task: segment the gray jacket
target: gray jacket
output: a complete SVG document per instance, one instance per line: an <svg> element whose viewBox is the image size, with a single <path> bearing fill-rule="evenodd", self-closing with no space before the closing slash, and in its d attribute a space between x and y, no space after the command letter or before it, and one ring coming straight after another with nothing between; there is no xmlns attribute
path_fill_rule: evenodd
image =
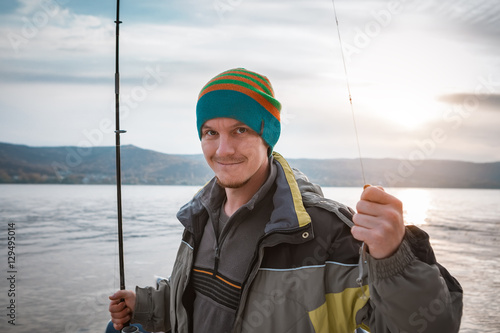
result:
<svg viewBox="0 0 500 333"><path fill-rule="evenodd" d="M415 227L407 227L406 235L397 252L389 258L380 260L373 259L350 234L352 212L348 207L323 197L319 187L310 183L304 175L291 169L283 157L274 152L274 163L278 168L275 193L273 197L274 211L255 250L255 261L243 285L233 332L352 332L358 327L374 332L458 332L462 313L462 289L459 283L437 262L425 232ZM190 332L193 295L189 282L194 258L208 215L199 198L205 193L203 189L179 211L178 216L185 229L170 280L161 281L158 287L136 288L137 297L133 321L141 323L148 331Z"/></svg>

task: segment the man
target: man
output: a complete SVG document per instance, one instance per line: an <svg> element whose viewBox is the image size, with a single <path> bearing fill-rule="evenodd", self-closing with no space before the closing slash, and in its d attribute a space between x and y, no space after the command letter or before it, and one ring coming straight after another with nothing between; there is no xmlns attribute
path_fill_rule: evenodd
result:
<svg viewBox="0 0 500 333"><path fill-rule="evenodd" d="M127 321L138 322L150 331L201 332L352 332L358 327L376 332L458 332L462 310L462 290L458 282L436 261L426 233L415 227L404 227L401 202L378 186L365 187L355 213L345 206L323 197L319 187L310 183L304 175L290 167L282 156L272 152L280 133L280 105L267 78L254 72L239 68L221 73L206 84L201 91L197 105L197 123L203 154L216 176L176 214L185 230L170 280L160 281L158 288L136 288L136 292L120 290L112 296L109 308L115 328L120 329Z"/></svg>

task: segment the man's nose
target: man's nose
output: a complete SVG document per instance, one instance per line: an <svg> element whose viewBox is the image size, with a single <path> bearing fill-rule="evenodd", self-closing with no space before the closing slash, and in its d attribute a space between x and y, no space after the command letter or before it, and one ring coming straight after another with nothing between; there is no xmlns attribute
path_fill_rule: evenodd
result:
<svg viewBox="0 0 500 333"><path fill-rule="evenodd" d="M235 150L234 147L234 143L230 136L228 135L220 135L219 139L219 143L217 151L218 156L225 156L234 154Z"/></svg>

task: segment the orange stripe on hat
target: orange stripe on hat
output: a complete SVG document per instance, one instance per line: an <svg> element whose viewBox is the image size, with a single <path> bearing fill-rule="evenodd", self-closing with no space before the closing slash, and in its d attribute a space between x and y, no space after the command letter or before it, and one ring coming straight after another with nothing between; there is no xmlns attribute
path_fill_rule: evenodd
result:
<svg viewBox="0 0 500 333"><path fill-rule="evenodd" d="M262 87L256 82L255 81L248 78L243 77L235 75L226 75L218 77L217 77L208 82L204 87L208 87L214 84L215 82L220 81L224 81L228 80L235 81L235 85L236 84L240 82L244 82L253 87L257 90L262 92ZM203 90L200 94L199 98L205 94L205 90ZM263 93L267 94L268 93L264 92Z"/></svg>
<svg viewBox="0 0 500 333"><path fill-rule="evenodd" d="M249 76L266 86L266 88L270 91L272 96L274 97L274 91L268 79L257 74L249 71L236 69L235 70L231 70L227 71L216 77L216 78L222 76L222 75L235 74L240 74L244 75Z"/></svg>
<svg viewBox="0 0 500 333"><path fill-rule="evenodd" d="M220 84L215 84L206 88L203 92L199 97L200 99L204 95L210 92L220 90L228 90L237 91L245 94L249 96L255 100L261 105L279 121L280 121L280 113L278 109L273 105L263 96L258 92L236 84L222 83Z"/></svg>

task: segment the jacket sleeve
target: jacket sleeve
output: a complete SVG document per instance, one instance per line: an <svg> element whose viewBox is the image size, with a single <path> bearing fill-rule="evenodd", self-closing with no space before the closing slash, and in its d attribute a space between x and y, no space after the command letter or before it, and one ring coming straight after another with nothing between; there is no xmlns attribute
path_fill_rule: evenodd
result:
<svg viewBox="0 0 500 333"><path fill-rule="evenodd" d="M132 319L132 323L140 323L147 331L156 332L160 331L167 332L171 329L170 324L170 284L168 280L164 279L159 282L157 288L151 287L139 288L141 287L136 287L136 300L135 307Z"/></svg>
<svg viewBox="0 0 500 333"><path fill-rule="evenodd" d="M370 301L357 315L357 321L369 327L371 332L458 332L462 314L462 288L456 279L452 277L448 271L437 262L429 242L429 237L425 232L414 226L407 227L405 237L399 249L394 255L387 259L377 260L368 255L366 261L368 266L369 278Z"/></svg>

